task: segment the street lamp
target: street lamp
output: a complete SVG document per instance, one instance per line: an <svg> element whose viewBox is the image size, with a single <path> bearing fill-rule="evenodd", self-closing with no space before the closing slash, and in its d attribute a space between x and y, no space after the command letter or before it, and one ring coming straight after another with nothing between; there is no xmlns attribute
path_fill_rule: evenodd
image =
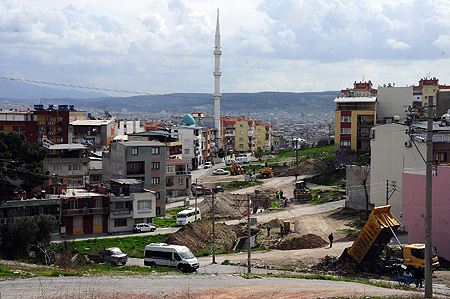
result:
<svg viewBox="0 0 450 299"><path fill-rule="evenodd" d="M294 138L293 141L295 142L296 158L296 170L295 181L297 181L298 177L299 170L298 161L298 144L299 138Z"/></svg>

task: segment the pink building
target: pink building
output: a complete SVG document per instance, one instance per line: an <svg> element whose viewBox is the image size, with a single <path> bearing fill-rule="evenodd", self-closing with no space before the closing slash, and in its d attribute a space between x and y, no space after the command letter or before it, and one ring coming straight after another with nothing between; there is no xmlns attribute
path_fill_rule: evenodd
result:
<svg viewBox="0 0 450 299"><path fill-rule="evenodd" d="M408 243L425 243L425 209L426 187L426 180L425 171L412 173L414 172L403 173L402 192L402 202L403 206L402 219L402 224L408 228ZM450 182L450 167L446 166L439 166L437 170L437 175L433 175L433 200L432 219L433 229L432 236L433 246L437 246L438 256L450 259L450 192L449 188Z"/></svg>

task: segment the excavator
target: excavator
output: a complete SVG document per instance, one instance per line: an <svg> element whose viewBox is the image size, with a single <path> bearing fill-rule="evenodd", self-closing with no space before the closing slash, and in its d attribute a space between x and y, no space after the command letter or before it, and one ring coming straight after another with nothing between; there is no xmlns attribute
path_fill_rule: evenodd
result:
<svg viewBox="0 0 450 299"><path fill-rule="evenodd" d="M294 198L297 200L310 200L313 198L309 189L306 185L306 182L302 180L300 180L296 182L294 186Z"/></svg>
<svg viewBox="0 0 450 299"><path fill-rule="evenodd" d="M245 174L245 169L241 166L237 164L235 163L237 162L233 162L230 170L230 175L234 175Z"/></svg>

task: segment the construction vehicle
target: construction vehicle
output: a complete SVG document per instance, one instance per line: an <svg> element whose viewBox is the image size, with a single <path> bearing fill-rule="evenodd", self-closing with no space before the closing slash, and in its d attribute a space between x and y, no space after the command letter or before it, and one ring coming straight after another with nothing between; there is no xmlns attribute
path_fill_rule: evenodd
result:
<svg viewBox="0 0 450 299"><path fill-rule="evenodd" d="M306 184L306 182L302 180L300 180L296 182L294 186L294 199L308 201L312 199L312 196L310 191Z"/></svg>
<svg viewBox="0 0 450 299"><path fill-rule="evenodd" d="M233 163L230 170L230 174L233 175L245 174L245 169L241 166L240 166L234 162Z"/></svg>
<svg viewBox="0 0 450 299"><path fill-rule="evenodd" d="M411 244L402 246L396 234L397 230L401 225L395 217L390 211L391 205L374 208L359 235L350 248L346 248L340 258L341 262L349 258L358 264L361 269L366 272L374 272L378 274L382 274L389 270L396 270L401 271L406 268L408 272L413 274L418 268L423 270L425 263L425 244ZM401 249L397 256L388 245L392 237L394 236ZM432 260L433 269L439 266L438 258L434 252ZM386 248L386 256L380 255Z"/></svg>
<svg viewBox="0 0 450 299"><path fill-rule="evenodd" d="M260 172L263 178L264 177L268 177L272 175L273 173L272 168L270 167L266 164L264 165L262 165L261 168Z"/></svg>

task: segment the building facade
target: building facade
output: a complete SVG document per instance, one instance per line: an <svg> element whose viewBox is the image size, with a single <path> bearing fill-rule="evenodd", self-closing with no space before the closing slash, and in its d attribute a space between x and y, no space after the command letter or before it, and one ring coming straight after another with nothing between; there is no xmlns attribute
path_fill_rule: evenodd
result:
<svg viewBox="0 0 450 299"><path fill-rule="evenodd" d="M109 151L103 153L103 181L109 181L112 179L135 179L144 181L144 188L156 192L156 216L164 216L166 203L166 189L165 162L167 155L166 147L164 143L153 141L127 141L111 142Z"/></svg>
<svg viewBox="0 0 450 299"><path fill-rule="evenodd" d="M187 160L175 159L166 159L166 193L168 198L173 197L188 196L191 184L191 173L188 169L188 166L191 162Z"/></svg>

